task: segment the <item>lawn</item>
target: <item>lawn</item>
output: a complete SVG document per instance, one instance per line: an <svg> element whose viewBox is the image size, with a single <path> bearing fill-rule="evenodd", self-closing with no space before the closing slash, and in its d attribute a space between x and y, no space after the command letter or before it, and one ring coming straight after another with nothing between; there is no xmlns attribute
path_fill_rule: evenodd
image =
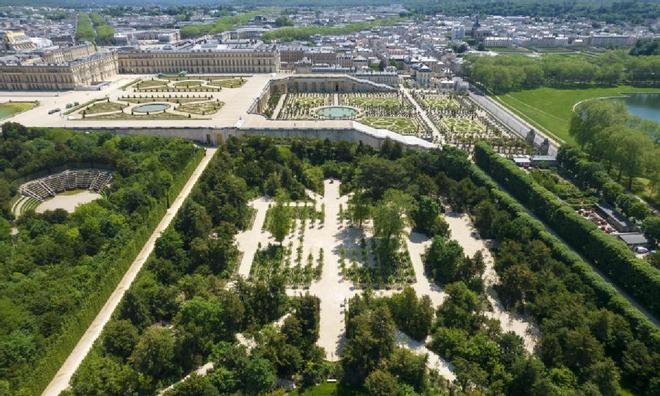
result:
<svg viewBox="0 0 660 396"><path fill-rule="evenodd" d="M660 88L640 88L628 86L618 86L620 87L600 88L570 89L540 88L509 93L494 97L499 101L538 129L555 137L562 142L574 142L568 132L573 106L580 101L601 97L614 96L635 92L651 92L660 93Z"/></svg>
<svg viewBox="0 0 660 396"><path fill-rule="evenodd" d="M108 102L104 101L102 102L97 102L93 104L84 110L85 114L94 114L107 113L121 111L126 105L114 102Z"/></svg>
<svg viewBox="0 0 660 396"><path fill-rule="evenodd" d="M11 117L17 114L34 108L38 104L35 102L10 102L6 103L0 103L0 120Z"/></svg>
<svg viewBox="0 0 660 396"><path fill-rule="evenodd" d="M413 135L425 132L419 126L414 118L396 117L364 117L359 120L360 122L375 128L384 129L403 134L409 134Z"/></svg>

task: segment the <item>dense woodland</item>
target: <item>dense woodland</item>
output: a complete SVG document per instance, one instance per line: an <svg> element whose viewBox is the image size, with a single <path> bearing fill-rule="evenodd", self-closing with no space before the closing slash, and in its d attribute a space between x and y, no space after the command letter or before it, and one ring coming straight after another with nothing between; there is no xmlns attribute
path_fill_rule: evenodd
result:
<svg viewBox="0 0 660 396"><path fill-rule="evenodd" d="M471 81L478 83L488 90L496 94L502 94L512 91L537 88L543 86L562 88L586 87L595 85L614 86L625 83L638 84L654 84L657 80L657 72L660 68L660 56L632 56L623 51L608 51L596 56L574 55L570 56L562 55L545 55L539 58L532 58L522 55L500 55L495 57L481 56L469 56L465 69L465 73Z"/></svg>
<svg viewBox="0 0 660 396"><path fill-rule="evenodd" d="M22 394L16 390L24 384L33 392L44 386L102 305L164 212L165 207L176 194L202 153L190 143L176 139L113 136L109 134L76 134L66 130L29 128L16 124L5 123L0 142L0 312L0 394ZM81 206L72 214L59 210L38 214L31 211L14 220L9 207L21 181L36 174L43 175L69 167L105 167L113 170L113 182L103 193L103 198ZM14 221L18 234L12 237L10 221Z"/></svg>
<svg viewBox="0 0 660 396"><path fill-rule="evenodd" d="M276 378L292 380L302 388L331 377L339 378L342 387L376 395L464 393L551 394L577 393L616 395L622 386L641 394L658 394L660 359L657 330L587 266L505 194L459 150L448 147L441 151L425 152L407 151L388 140L378 152L359 144L311 140L277 141L265 138L230 138L218 151L192 195L167 232L159 240L154 254L127 294L98 343L75 376L71 395L149 393L177 381L195 368L212 361L215 369L205 376L193 376L168 393L175 395L257 394L275 389ZM376 298L368 292L349 301L346 347L339 365L328 364L314 345L318 332L318 301L313 297L287 298L282 280L273 279L267 284L233 278L239 254L233 236L250 225L249 199L264 194L285 193L300 200L305 188L318 188L312 169L322 170L322 177L340 178L344 193L353 192L348 214L357 227L365 219L377 219L379 211L404 211L416 229L427 229L436 236L424 259L428 274L449 294L445 303L435 312L428 298L418 296L409 288L389 298ZM418 210L439 218L443 207L469 212L482 236L494 240L495 267L503 280L497 290L507 309L522 313L541 328L539 343L533 356L524 351L521 337L501 331L497 323L484 317L488 307L481 275L484 269L483 257L466 257L459 245L451 241L442 220L424 222ZM451 385L424 369L425 359L395 346L396 329L420 341L431 335L430 348L454 365L457 381ZM384 225L393 239L378 246L392 246L399 224ZM255 343L251 350L235 340L236 332ZM272 323L289 313L280 327Z"/></svg>

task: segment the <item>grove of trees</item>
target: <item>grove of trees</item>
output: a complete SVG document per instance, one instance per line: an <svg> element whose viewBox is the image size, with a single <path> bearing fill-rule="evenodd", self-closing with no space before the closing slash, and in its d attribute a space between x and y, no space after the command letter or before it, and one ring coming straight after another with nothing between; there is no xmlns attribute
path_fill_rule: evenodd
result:
<svg viewBox="0 0 660 396"><path fill-rule="evenodd" d="M277 391L276 378L290 379L303 388L322 382L329 375L340 379L340 385L375 395L466 393L545 394L617 394L623 388L642 395L658 394L660 359L658 329L520 206L459 150L448 146L441 151L409 151L387 140L379 151L357 143L297 139L276 141L266 137L230 138L220 148L170 228L158 240L154 254L127 293L102 336L73 379L70 395L152 394L210 361L214 367L204 376L193 375L170 390L172 395L259 394ZM441 231L436 234L424 263L448 296L435 312L428 298L417 296L411 288L383 299L366 292L349 300L346 313L346 344L338 366L323 361L323 352L315 346L319 330L319 302L314 296L286 297L284 282L276 277L267 284L232 277L239 257L233 236L248 225L251 216L247 202L252 198L282 189L293 199L303 199L305 189L315 185L303 175L311 166L321 169L324 177L341 179L343 193L358 193L363 205L408 218L414 227L416 210L437 214L434 204L441 200L455 211L469 211L481 235L492 239L496 270L502 280L496 290L507 309L523 314L540 327L535 353L527 353L519 336L502 332L497 321L487 318L488 303L481 278L484 268L482 257L468 257ZM396 346L397 330L418 341L433 337L428 347L453 364L456 381L451 385L426 368L426 358ZM237 332L252 341L250 349L236 340ZM388 225L382 235L395 235L401 228ZM272 324L287 314L280 327ZM9 345L20 345L18 338Z"/></svg>
<svg viewBox="0 0 660 396"><path fill-rule="evenodd" d="M11 394L36 393L40 392L101 307L164 213L168 201L176 195L203 153L184 140L145 137L117 136L95 133L85 134L56 129L26 128L18 124L5 123L0 141L0 308L0 390L5 383ZM48 174L69 167L102 167L114 170L112 184L104 190L103 198L80 206L71 214L61 209L40 214L29 211L16 220L10 209L19 184L33 176ZM12 220L18 234L10 235Z"/></svg>
<svg viewBox="0 0 660 396"><path fill-rule="evenodd" d="M480 84L490 91L496 94L502 94L523 89L531 89L543 86L557 87L561 88L586 87L594 85L614 86L625 83L638 84L644 84L651 83L657 79L657 72L660 68L660 56L647 56L643 57L631 56L622 51L609 51L597 56L577 56L547 55L537 58L532 58L521 55L499 55L495 57L488 57L476 56L469 57L465 68L465 72L469 79Z"/></svg>
<svg viewBox="0 0 660 396"><path fill-rule="evenodd" d="M657 141L660 137L660 126L656 123L633 117L628 113L623 103L611 100L592 100L578 106L572 116L569 131L577 143L593 160L602 163L607 173L615 175L615 180L621 183L625 177L625 184L628 190L632 189L634 178L644 176L650 180L651 188L656 196L660 193L660 146Z"/></svg>

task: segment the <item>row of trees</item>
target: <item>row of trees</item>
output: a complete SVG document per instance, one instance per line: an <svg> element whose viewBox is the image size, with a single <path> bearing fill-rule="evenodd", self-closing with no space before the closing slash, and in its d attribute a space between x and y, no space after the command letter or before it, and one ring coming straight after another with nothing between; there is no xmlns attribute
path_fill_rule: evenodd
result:
<svg viewBox="0 0 660 396"><path fill-rule="evenodd" d="M76 42L86 41L102 45L110 45L113 43L115 31L113 27L109 25L105 19L100 15L96 13L86 13L82 12L78 14L78 18L76 30Z"/></svg>
<svg viewBox="0 0 660 396"><path fill-rule="evenodd" d="M95 31L95 40L96 44L101 45L113 45L114 39L115 29L107 23L104 17L96 13L90 13L89 16L94 27Z"/></svg>
<svg viewBox="0 0 660 396"><path fill-rule="evenodd" d="M532 58L521 55L502 55L495 57L485 57L477 56L469 57L465 69L465 73L472 81L480 83L488 90L496 94L502 94L523 89L531 89L543 86L562 87L588 86L594 84L612 86L628 82L633 83L645 83L655 81L656 70L660 69L660 56L637 57L628 55L622 51L609 51L595 57L579 56L546 55L539 58Z"/></svg>
<svg viewBox="0 0 660 396"><path fill-rule="evenodd" d="M78 16L76 29L75 36L76 41L79 42L83 41L94 42L96 37L96 34L91 21L88 13L79 13Z"/></svg>
<svg viewBox="0 0 660 396"><path fill-rule="evenodd" d="M387 17L368 22L358 22L348 23L343 26L315 26L293 27L283 27L266 33L262 36L263 40L268 41L277 40L287 42L301 40L309 40L312 36L317 35L327 36L334 35L343 35L383 26L390 26L405 21L405 18L399 17Z"/></svg>
<svg viewBox="0 0 660 396"><path fill-rule="evenodd" d="M19 124L3 124L0 149L0 304L3 318L0 322L0 385L6 383L11 394L18 394L22 384L34 389L46 383L54 373L42 369L58 363L53 356L65 356L72 347L66 341L82 333L121 277L164 212L167 201L177 193L190 165L194 167L200 154L191 143L181 140L144 137L115 136L95 133L83 134L54 129L25 128ZM70 166L95 167L100 165L113 169L113 182L104 192L104 198L80 206L71 214L61 209L40 214L27 212L14 222L18 235L10 235L10 222L14 220L10 203L21 181L33 174L48 174ZM25 372L35 373L26 377Z"/></svg>
<svg viewBox="0 0 660 396"><path fill-rule="evenodd" d="M520 169L507 159L501 157L485 144L478 144L475 150L475 163L499 183L506 183L508 191L519 200L585 257L610 278L612 282L623 288L638 302L655 315L660 314L660 272L635 256L624 243L601 231L590 221L582 217L569 206L561 201L552 193L540 185L528 174Z"/></svg>
<svg viewBox="0 0 660 396"><path fill-rule="evenodd" d="M230 14L222 16L210 24L192 24L183 26L180 30L181 38L190 38L202 36L208 34L215 34L230 30L242 25L245 25L256 16L264 14L268 12L268 9L258 9L250 11L232 15Z"/></svg>
<svg viewBox="0 0 660 396"><path fill-rule="evenodd" d="M588 153L591 158L603 164L607 172L616 175L617 182L621 182L624 176L626 180L626 185L629 190L633 188L633 182L636 177L645 176L651 181L651 187L656 195L660 194L660 146L656 144L660 134L660 126L656 123L632 117L627 111L623 103L611 100L594 100L579 105L571 117L569 133L573 136L580 147Z"/></svg>

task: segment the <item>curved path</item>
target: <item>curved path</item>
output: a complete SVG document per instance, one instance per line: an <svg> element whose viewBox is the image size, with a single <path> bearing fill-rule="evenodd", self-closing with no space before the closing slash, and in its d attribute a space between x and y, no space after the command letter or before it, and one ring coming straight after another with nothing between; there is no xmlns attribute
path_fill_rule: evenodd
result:
<svg viewBox="0 0 660 396"><path fill-rule="evenodd" d="M104 327L111 318L112 314L153 250L156 242L160 235L169 225L188 196L215 153L216 149L207 149L205 155L155 229L111 295L78 342L56 374L42 394L44 396L57 396L68 387L72 377L101 333Z"/></svg>

